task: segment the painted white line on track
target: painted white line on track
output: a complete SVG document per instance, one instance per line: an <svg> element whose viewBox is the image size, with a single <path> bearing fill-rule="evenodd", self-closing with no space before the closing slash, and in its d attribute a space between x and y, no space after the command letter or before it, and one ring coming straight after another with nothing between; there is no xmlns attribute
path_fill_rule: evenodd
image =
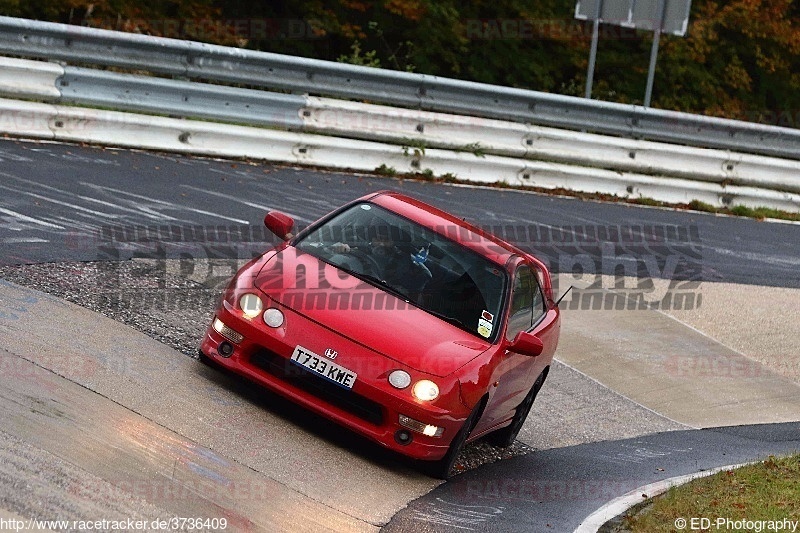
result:
<svg viewBox="0 0 800 533"><path fill-rule="evenodd" d="M276 210L276 208L239 199L226 194L199 188L192 186L183 184L181 187L200 193L222 198L232 201L266 212ZM281 209L282 212L290 216L295 220L304 221L308 220L310 222L311 220L296 214Z"/></svg>
<svg viewBox="0 0 800 533"><path fill-rule="evenodd" d="M615 394L633 404L661 418L690 429L701 429L682 422L676 421L668 416L642 404L601 382L595 378L570 365L557 357L553 358L566 367L607 390Z"/></svg>
<svg viewBox="0 0 800 533"><path fill-rule="evenodd" d="M250 225L249 221L231 217L224 216L217 213L199 209L187 207L187 206L166 201L158 200L154 198L136 194L110 187L102 186L86 182L80 182L80 184L97 190L109 191L118 194L151 202L179 211L187 211L195 213L219 218L244 225Z"/></svg>
<svg viewBox="0 0 800 533"><path fill-rule="evenodd" d="M28 238L20 237L18 238L12 237L8 238L0 238L0 242L4 244L11 244L34 243L47 243L51 241L45 239L39 238Z"/></svg>
<svg viewBox="0 0 800 533"><path fill-rule="evenodd" d="M44 201L67 207L76 211L90 215L94 217L99 217L112 219L118 217L118 215L92 210L72 203L59 200L42 195L22 190L17 190L13 188L0 185L0 188L10 191L17 194L21 194L35 198Z"/></svg>
<svg viewBox="0 0 800 533"><path fill-rule="evenodd" d="M23 221L43 226L44 227L48 227L54 229L62 230L66 229L62 226L54 224L30 217L14 211L4 208L0 208L0 213L4 213L7 215L12 216L22 221Z"/></svg>

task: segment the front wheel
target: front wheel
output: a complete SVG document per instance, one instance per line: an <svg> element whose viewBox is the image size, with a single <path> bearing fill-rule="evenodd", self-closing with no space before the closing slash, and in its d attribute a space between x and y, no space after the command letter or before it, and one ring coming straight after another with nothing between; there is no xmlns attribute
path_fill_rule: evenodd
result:
<svg viewBox="0 0 800 533"><path fill-rule="evenodd" d="M544 370L539 376L530 390L520 405L516 408L514 416L510 425L495 431L487 437L487 441L499 447L507 447L514 443L531 409L536 397L544 382L547 373Z"/></svg>
<svg viewBox="0 0 800 533"><path fill-rule="evenodd" d="M423 468L426 473L432 477L445 480L449 479L452 470L458 457L463 449L470 434L477 423L481 412L481 402L479 402L472 411L451 443L446 455L440 460L427 462Z"/></svg>
<svg viewBox="0 0 800 533"><path fill-rule="evenodd" d="M202 350L198 350L198 359L201 363L205 365L213 368L217 368L217 364L213 360L212 358L205 354Z"/></svg>

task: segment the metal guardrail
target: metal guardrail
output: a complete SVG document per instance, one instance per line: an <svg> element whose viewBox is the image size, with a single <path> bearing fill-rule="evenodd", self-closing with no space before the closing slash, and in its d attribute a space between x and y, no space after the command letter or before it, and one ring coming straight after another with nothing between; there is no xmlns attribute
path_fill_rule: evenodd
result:
<svg viewBox="0 0 800 533"><path fill-rule="evenodd" d="M456 80L426 75L400 72L170 39L5 17L0 17L0 53L64 61L69 63L112 66L183 78L267 88L301 94L325 95L418 109L549 126L706 148L714 148L800 160L800 130L695 115ZM244 108L244 115L253 120L256 113ZM79 84L78 71L70 69L76 77L68 81Z"/></svg>
<svg viewBox="0 0 800 533"><path fill-rule="evenodd" d="M491 155L477 157L472 154L439 149L429 149L420 154L406 152L400 145L330 136L147 115L0 98L0 133L66 142L84 142L142 149L166 150L170 152L200 154L215 157L239 157L354 171L372 171L383 165L401 172L430 171L436 176L451 174L475 183L502 183L551 189L559 188L636 198L645 197L676 203L698 200L717 206L747 205L751 207L766 206L796 212L800 209L800 195L756 187L731 184L721 187L719 183L649 175Z"/></svg>
<svg viewBox="0 0 800 533"><path fill-rule="evenodd" d="M39 75L45 85L41 92L49 95L54 87L60 94L58 98L47 98L54 102L171 116L197 118L297 131L311 132L337 137L386 142L399 146L434 148L556 162L593 168L600 168L701 181L752 186L800 194L800 180L791 178L800 174L800 162L708 149L701 149L569 131L496 120L436 113L317 97L281 94L272 92L142 76L66 66L54 81ZM13 71L27 77L44 67L52 77L50 63L31 62L30 68L24 71L18 67ZM0 94L6 91L0 82ZM48 82L56 86L46 89Z"/></svg>
<svg viewBox="0 0 800 533"><path fill-rule="evenodd" d="M301 96L199 83L140 76L67 66L56 84L61 94L58 102L87 105L93 107L108 107L121 110L192 117L261 126L272 126L290 129L299 129L304 125L299 113L306 103L306 98Z"/></svg>
<svg viewBox="0 0 800 533"><path fill-rule="evenodd" d="M374 170L379 167L394 168L401 172L440 172L479 182L496 180L519 185L605 193L631 197L646 195L658 200L680 203L698 199L720 207L740 204L756 207L763 205L793 211L800 209L800 161L595 134L483 118L440 113L320 97L294 95L90 69L0 56L0 95L55 103L39 107L16 100L0 100L0 132L56 140L93 142L236 157L251 157L355 170ZM117 112L121 111L167 116L166 123L156 117ZM225 148L214 145L219 142L230 144ZM96 113L97 108L116 110Z"/></svg>

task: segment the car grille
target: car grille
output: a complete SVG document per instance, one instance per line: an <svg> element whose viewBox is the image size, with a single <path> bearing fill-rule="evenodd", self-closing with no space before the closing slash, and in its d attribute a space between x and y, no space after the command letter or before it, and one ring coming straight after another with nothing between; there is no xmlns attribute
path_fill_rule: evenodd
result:
<svg viewBox="0 0 800 533"><path fill-rule="evenodd" d="M251 356L250 360L253 365L288 383L362 419L376 425L381 425L383 421L383 410L379 404L352 391L335 384L298 365L293 364L288 360L266 349L260 349Z"/></svg>

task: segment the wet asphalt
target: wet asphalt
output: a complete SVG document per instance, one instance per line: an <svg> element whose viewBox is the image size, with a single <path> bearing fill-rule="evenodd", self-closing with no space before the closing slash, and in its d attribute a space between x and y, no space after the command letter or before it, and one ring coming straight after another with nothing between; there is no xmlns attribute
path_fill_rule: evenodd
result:
<svg viewBox="0 0 800 533"><path fill-rule="evenodd" d="M541 451L489 465L457 477L415 501L396 515L383 530L387 532L449 532L457 530L508 532L563 532L575 530L585 518L607 502L645 485L675 477L800 451L800 423L789 423L668 432L629 439L593 443ZM649 495L642 493L640 501Z"/></svg>
<svg viewBox="0 0 800 533"><path fill-rule="evenodd" d="M373 176L360 176L239 161L223 161L167 154L81 146L0 140L0 245L4 264L125 259L133 257L207 257L211 254L251 256L273 239L261 225L266 210L280 209L295 217L299 227L307 224L345 202L374 191L389 189L406 193L488 228L540 256L557 272L569 272L586 282L603 273L644 277L727 282L780 287L800 287L800 224L770 224L749 219L565 198L507 190L456 186ZM141 241L149 228L177 228L159 243ZM200 227L199 238L191 229ZM114 232L123 227L128 233Z"/></svg>

